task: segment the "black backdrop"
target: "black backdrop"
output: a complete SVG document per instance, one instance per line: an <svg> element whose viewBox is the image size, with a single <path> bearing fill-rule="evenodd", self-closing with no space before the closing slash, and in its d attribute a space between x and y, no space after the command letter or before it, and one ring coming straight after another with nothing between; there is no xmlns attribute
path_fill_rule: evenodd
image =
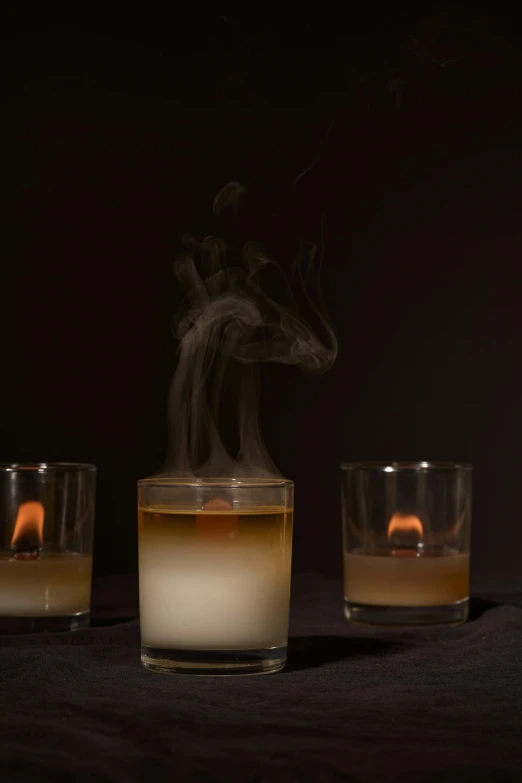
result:
<svg viewBox="0 0 522 783"><path fill-rule="evenodd" d="M171 270L180 230L199 234L215 231L210 204L219 187L236 178L258 195L257 237L284 255L289 248L286 194L290 180L315 159L318 165L299 183L299 220L309 238L316 241L324 212L324 294L339 337L339 360L328 374L312 377L288 367L264 367L262 417L266 444L279 469L297 482L295 569L340 572L339 461L351 459L469 459L475 466L473 580L481 586L520 580L522 529L520 514L522 406L520 279L522 170L518 43L511 20L453 7L363 14L346 22L325 15L290 20L196 14L166 22L150 17L46 24L28 20L5 27L3 185L7 203L1 274L2 358L0 460L90 460L99 468L95 565L98 572L132 571L136 566L136 479L152 473L163 461L166 445L166 395L175 364L175 343L169 325L179 299Z"/></svg>

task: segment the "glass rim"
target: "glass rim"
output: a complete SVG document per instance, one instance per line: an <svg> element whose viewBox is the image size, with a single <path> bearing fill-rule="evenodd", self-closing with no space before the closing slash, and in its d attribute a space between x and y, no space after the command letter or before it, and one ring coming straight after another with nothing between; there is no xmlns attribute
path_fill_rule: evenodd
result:
<svg viewBox="0 0 522 783"><path fill-rule="evenodd" d="M437 461L354 461L341 463L341 470L345 471L354 470L362 470L387 472L414 471L422 470L461 471L472 471L472 464L464 462Z"/></svg>
<svg viewBox="0 0 522 783"><path fill-rule="evenodd" d="M68 462L41 462L35 461L33 462L15 462L11 463L5 462L0 462L0 473L5 473L10 472L14 473L26 471L29 472L33 471L43 473L48 472L57 471L95 472L97 469L95 465L90 463Z"/></svg>
<svg viewBox="0 0 522 783"><path fill-rule="evenodd" d="M239 489L253 489L294 487L294 482L288 479L282 477L250 478L245 477L241 478L187 477L153 476L138 480L138 486L145 485L153 486L176 487Z"/></svg>

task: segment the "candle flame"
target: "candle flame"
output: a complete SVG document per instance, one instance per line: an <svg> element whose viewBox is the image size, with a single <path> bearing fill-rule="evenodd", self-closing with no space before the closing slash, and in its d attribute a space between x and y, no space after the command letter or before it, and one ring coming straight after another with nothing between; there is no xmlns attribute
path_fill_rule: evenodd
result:
<svg viewBox="0 0 522 783"><path fill-rule="evenodd" d="M29 501L21 504L19 507L13 535L11 541L12 546L19 545L26 540L31 542L32 547L42 545L44 518L45 514L43 505L39 502L33 501Z"/></svg>
<svg viewBox="0 0 522 783"><path fill-rule="evenodd" d="M423 540L423 526L421 520L416 516L412 514L404 514L397 512L393 514L388 526L387 535L388 541L397 540L400 542L405 539L409 544L413 539L417 543Z"/></svg>

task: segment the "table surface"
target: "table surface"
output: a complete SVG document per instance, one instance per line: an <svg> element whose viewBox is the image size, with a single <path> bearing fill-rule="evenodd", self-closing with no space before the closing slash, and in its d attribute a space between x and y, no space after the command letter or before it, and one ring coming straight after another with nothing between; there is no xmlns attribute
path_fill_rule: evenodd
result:
<svg viewBox="0 0 522 783"><path fill-rule="evenodd" d="M111 577L97 581L93 597L93 622L91 628L71 633L0 636L0 776L5 781L186 781L402 781L522 781L522 590L473 600L470 622L461 627L393 631L352 627L343 619L341 582L310 574L293 578L289 666L277 675L240 678L202 678L156 675L140 667L136 580L130 577Z"/></svg>

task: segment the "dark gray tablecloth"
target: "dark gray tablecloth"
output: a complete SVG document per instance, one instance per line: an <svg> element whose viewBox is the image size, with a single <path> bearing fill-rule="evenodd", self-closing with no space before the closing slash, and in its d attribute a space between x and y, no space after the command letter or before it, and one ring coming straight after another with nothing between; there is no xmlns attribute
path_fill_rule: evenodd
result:
<svg viewBox="0 0 522 783"><path fill-rule="evenodd" d="M350 626L343 620L341 583L314 575L301 575L294 580L289 665L283 673L269 676L219 679L152 675L141 668L139 657L139 628L136 613L136 581L127 577L102 579L96 585L92 628L74 633L4 636L0 638L0 776L2 781L175 781L179 780L256 781L459 781L466 780L494 782L522 780L522 591L474 601L471 620L463 627L400 631L365 630Z"/></svg>

